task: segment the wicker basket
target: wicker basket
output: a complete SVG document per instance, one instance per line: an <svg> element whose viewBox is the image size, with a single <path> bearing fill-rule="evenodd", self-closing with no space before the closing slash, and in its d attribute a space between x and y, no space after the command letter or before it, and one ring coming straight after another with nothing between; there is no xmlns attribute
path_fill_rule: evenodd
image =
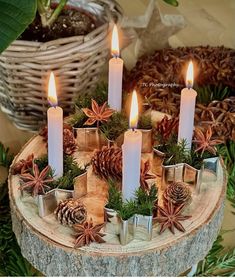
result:
<svg viewBox="0 0 235 278"><path fill-rule="evenodd" d="M119 18L121 17L121 10L115 0L75 1L70 0L69 5L78 6L78 2L86 4L80 8L93 13L101 22L95 30L84 36L77 36L50 41L45 43L17 40L6 50L0 56L0 102L2 111L6 113L13 121L18 128L35 131L45 122L48 105L46 89L46 79L48 75L48 71L53 70L58 78L58 94L60 106L64 108L64 114L69 114L73 108L73 101L76 96L94 87L97 82L103 66L107 60L109 51L108 35L109 31L109 22L112 16Z"/></svg>

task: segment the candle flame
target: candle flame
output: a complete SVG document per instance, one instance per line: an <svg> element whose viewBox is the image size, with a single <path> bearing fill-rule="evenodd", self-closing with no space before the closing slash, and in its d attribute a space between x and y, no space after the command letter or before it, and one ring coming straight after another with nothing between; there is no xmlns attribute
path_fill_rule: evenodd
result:
<svg viewBox="0 0 235 278"><path fill-rule="evenodd" d="M50 73L50 74L48 86L48 101L50 104L50 105L54 107L57 106L58 102L56 90L56 86L55 77L53 72Z"/></svg>
<svg viewBox="0 0 235 278"><path fill-rule="evenodd" d="M111 48L112 48L111 52L113 57L119 57L119 45L118 30L116 24L115 24L113 28L112 37L112 44Z"/></svg>
<svg viewBox="0 0 235 278"><path fill-rule="evenodd" d="M131 108L130 113L130 117L129 122L130 128L134 129L137 128L138 120L138 103L137 94L135 90L134 90L132 95Z"/></svg>
<svg viewBox="0 0 235 278"><path fill-rule="evenodd" d="M186 77L186 85L188 88L192 88L193 86L193 80L194 82L193 78L194 80L193 76L194 74L193 67L193 63L191 60L188 66Z"/></svg>

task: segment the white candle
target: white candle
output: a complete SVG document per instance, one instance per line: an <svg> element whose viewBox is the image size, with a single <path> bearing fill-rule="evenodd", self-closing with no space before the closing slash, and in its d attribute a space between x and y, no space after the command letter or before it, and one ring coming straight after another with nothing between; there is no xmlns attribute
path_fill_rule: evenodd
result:
<svg viewBox="0 0 235 278"><path fill-rule="evenodd" d="M113 57L109 61L109 72L108 101L109 107L117 111L121 111L122 107L122 85L123 65L123 61L119 56L119 43L117 26L115 24L114 26L112 36L112 53Z"/></svg>
<svg viewBox="0 0 235 278"><path fill-rule="evenodd" d="M50 76L48 88L48 100L52 107L49 108L47 112L48 128L48 163L54 172L55 178L59 178L59 177L63 176L63 111L61 107L57 106L57 99L55 79L53 72Z"/></svg>
<svg viewBox="0 0 235 278"><path fill-rule="evenodd" d="M195 106L197 93L196 91L192 89L193 83L193 65L192 60L189 64L186 77L186 82L187 88L184 88L181 92L180 112L179 121L178 142L178 143L183 141L181 140L186 140L186 149L191 150L192 139L194 126L194 122Z"/></svg>
<svg viewBox="0 0 235 278"><path fill-rule="evenodd" d="M136 91L134 91L132 96L132 100L130 116L130 126L131 130L126 131L124 135L124 143L122 147L123 166L122 173L123 171L122 177L123 175L122 182L122 188L123 200L129 200L134 198L135 191L140 185L140 177L141 157L142 137L142 133L138 130L134 129L137 127L138 119L138 104Z"/></svg>

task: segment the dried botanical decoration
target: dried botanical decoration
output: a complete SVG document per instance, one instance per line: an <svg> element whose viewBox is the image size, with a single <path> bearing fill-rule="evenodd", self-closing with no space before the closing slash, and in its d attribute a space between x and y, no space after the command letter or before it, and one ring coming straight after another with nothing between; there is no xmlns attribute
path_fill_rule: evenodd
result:
<svg viewBox="0 0 235 278"><path fill-rule="evenodd" d="M69 125L64 123L63 126L63 150L65 154L70 155L74 152L75 152L77 148L76 141L74 136L72 127ZM48 139L48 130L47 126L43 128L42 128L40 132L39 131L39 135L43 137L43 141L47 143Z"/></svg>
<svg viewBox="0 0 235 278"><path fill-rule="evenodd" d="M103 243L105 242L103 238L101 238L105 235L99 231L104 227L105 223L96 225L94 227L93 222L91 218L90 221L85 222L83 225L77 224L76 224L73 226L76 232L75 248L78 248L83 246L88 245L92 242Z"/></svg>
<svg viewBox="0 0 235 278"><path fill-rule="evenodd" d="M63 132L63 150L65 154L70 155L76 151L77 147L76 141L73 133L70 129L64 129Z"/></svg>
<svg viewBox="0 0 235 278"><path fill-rule="evenodd" d="M184 67L189 60L193 60L194 64L197 65L196 79L199 86L207 84L213 84L217 85L221 83L225 86L229 86L235 89L235 50L223 47L201 46L196 47L182 47L157 50L153 55L145 56L138 61L133 69L124 76L124 91L132 91L134 88L140 92L144 98L148 98L154 94L160 99L171 91L179 92L183 85L185 86L184 82L185 74ZM156 85L161 84L172 84L174 82L176 86L171 87Z"/></svg>
<svg viewBox="0 0 235 278"><path fill-rule="evenodd" d="M141 165L140 182L141 186L143 190L145 190L149 191L149 186L147 180L154 179L156 178L156 176L152 174L149 173L150 169L151 169L150 165L150 161L148 160L144 162L145 161L141 160Z"/></svg>
<svg viewBox="0 0 235 278"><path fill-rule="evenodd" d="M201 151L202 156L204 152L207 151L213 154L214 155L216 155L216 151L217 152L215 147L218 143L219 144L223 143L223 141L218 139L211 140L212 134L212 130L210 126L209 126L205 133L200 129L198 128L195 129L194 135L194 139L193 141L196 145L197 146L195 151L197 152Z"/></svg>
<svg viewBox="0 0 235 278"><path fill-rule="evenodd" d="M92 125L96 123L97 121L97 128L99 125L99 123L107 122L114 112L114 110L107 107L107 102L106 102L101 106L98 105L96 101L92 99L92 103L91 105L92 109L86 108L84 108L82 109L88 118L88 120L83 124L86 125Z"/></svg>
<svg viewBox="0 0 235 278"><path fill-rule="evenodd" d="M158 210L159 216L155 218L157 222L160 223L160 230L159 232L160 234L164 232L167 228L174 234L175 234L175 228L180 231L185 233L185 229L180 222L188 219L192 217L190 216L186 216L182 215L182 211L185 206L185 204L183 204L179 206L173 206L175 205L171 202L167 202L164 208L158 206Z"/></svg>
<svg viewBox="0 0 235 278"><path fill-rule="evenodd" d="M100 150L96 150L94 154L91 161L94 173L102 178L106 179L111 178L116 180L120 180L122 177L122 152L121 148L115 147L111 147L109 148L105 146Z"/></svg>
<svg viewBox="0 0 235 278"><path fill-rule="evenodd" d="M47 143L48 139L48 128L49 127L45 126L39 131L39 135L43 137L43 141ZM64 123L63 125L63 129L67 129L71 131L73 131L72 126L71 126L68 124Z"/></svg>
<svg viewBox="0 0 235 278"><path fill-rule="evenodd" d="M45 191L50 189L50 187L48 184L52 182L53 178L49 176L49 173L51 169L50 166L45 167L40 173L39 169L37 164L33 163L32 172L32 174L28 173L27 173L20 175L21 182L20 180L20 190L26 190L32 194L34 196L41 195L45 194Z"/></svg>
<svg viewBox="0 0 235 278"><path fill-rule="evenodd" d="M156 131L157 137L159 137L162 139L159 141L164 141L159 143L167 142L171 137L173 135L177 134L178 130L179 120L178 118L174 117L170 119L169 120L167 116L164 116L162 120L156 124Z"/></svg>
<svg viewBox="0 0 235 278"><path fill-rule="evenodd" d="M178 102L176 98L167 96L162 98L154 97L150 96L152 97L148 98L148 102L150 103L152 108L156 109L156 110L161 112L164 113L177 116L179 112L179 106Z"/></svg>
<svg viewBox="0 0 235 278"><path fill-rule="evenodd" d="M23 174L29 171L32 167L34 158L34 154L29 155L26 159L22 159L18 162L13 165L11 169L11 173L14 175L19 174Z"/></svg>
<svg viewBox="0 0 235 278"><path fill-rule="evenodd" d="M168 185L163 194L164 199L168 202L172 202L175 205L187 204L191 199L191 191L187 183L181 182L172 182L172 183Z"/></svg>
<svg viewBox="0 0 235 278"><path fill-rule="evenodd" d="M86 219L87 215L87 211L85 206L79 200L75 200L71 198L60 202L54 212L55 215L57 220L62 224L71 226L75 224L82 224Z"/></svg>

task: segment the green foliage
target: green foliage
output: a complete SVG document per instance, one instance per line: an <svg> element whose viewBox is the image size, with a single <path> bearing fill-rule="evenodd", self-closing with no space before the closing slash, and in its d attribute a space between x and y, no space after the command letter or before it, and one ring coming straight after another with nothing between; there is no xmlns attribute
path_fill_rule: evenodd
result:
<svg viewBox="0 0 235 278"><path fill-rule="evenodd" d="M177 0L163 0L164 2L175 7L177 7L179 4Z"/></svg>
<svg viewBox="0 0 235 278"><path fill-rule="evenodd" d="M48 156L46 155L45 155L41 156L41 157L34 160L34 163L37 164L38 167L40 172L46 167L48 166Z"/></svg>
<svg viewBox="0 0 235 278"><path fill-rule="evenodd" d="M230 96L231 92L231 89L228 87L224 87L223 83L218 85L209 85L201 87L199 87L195 86L195 90L197 91L197 102L202 104L207 105L214 100L218 100L220 101Z"/></svg>
<svg viewBox="0 0 235 278"><path fill-rule="evenodd" d="M207 158L213 157L213 155L207 151L205 151L202 155L197 152L195 152L195 148L193 145L190 152L187 150L186 146L186 142L183 140L180 144L174 142L174 143L157 146L156 149L166 154L164 161L164 165L174 165L180 163L186 163L199 170L202 166L203 164L203 160Z"/></svg>
<svg viewBox="0 0 235 278"><path fill-rule="evenodd" d="M131 218L136 213L137 209L137 205L136 201L132 200L131 200L129 201L128 201L122 204L121 208L118 210L118 214L121 219L123 220L127 220Z"/></svg>
<svg viewBox="0 0 235 278"><path fill-rule="evenodd" d="M11 164L13 159L13 155L9 153L9 148L5 148L3 144L0 141L0 166L7 167L8 169Z"/></svg>
<svg viewBox="0 0 235 278"><path fill-rule="evenodd" d="M227 197L229 201L230 201L233 208L235 208L235 142L230 140L229 140L224 144L222 144L217 147L218 152L222 157L224 161L224 163L228 172L228 176L227 193Z"/></svg>
<svg viewBox="0 0 235 278"><path fill-rule="evenodd" d="M73 190L74 188L74 178L86 172L86 170L87 166L86 166L83 168L79 167L75 160L74 160L72 156L65 156L64 159L64 175L56 181L55 186L61 189Z"/></svg>
<svg viewBox="0 0 235 278"><path fill-rule="evenodd" d="M151 115L141 115L138 122L138 129L144 129L148 130L153 128L152 127Z"/></svg>
<svg viewBox="0 0 235 278"><path fill-rule="evenodd" d="M4 51L26 28L33 20L35 16L36 10L37 5L36 0L0 0L0 32L1 36L0 47L0 53Z"/></svg>
<svg viewBox="0 0 235 278"><path fill-rule="evenodd" d="M74 178L84 173L85 173L87 166L83 168L79 167L76 162L72 156L64 155L64 162L63 166L64 170L64 176L55 181L51 183L51 188L57 188L57 187L61 189L73 190L74 182ZM35 159L35 163L39 166L39 170L42 171L48 164L48 156L46 155L38 159ZM52 170L51 176L53 176L53 172Z"/></svg>
<svg viewBox="0 0 235 278"><path fill-rule="evenodd" d="M226 250L222 245L223 239L221 235L219 235L213 245L207 256L206 256L204 260L199 263L198 266L197 270L194 276L235 276L235 249Z"/></svg>
<svg viewBox="0 0 235 278"><path fill-rule="evenodd" d="M180 163L187 163L189 160L189 153L187 150L186 146L186 142L184 139L181 143L177 144L173 144L165 145L166 150L165 155L166 153L166 156L164 160L164 165L174 165Z"/></svg>
<svg viewBox="0 0 235 278"><path fill-rule="evenodd" d="M123 219L124 220L126 220L130 218L135 214L139 214L143 215L150 216L153 214L153 210L157 199L157 189L155 184L151 186L151 188L149 192L146 191L141 188L137 189L135 193L135 197L134 200L123 202L122 197L122 193L119 189L117 185L114 181L109 181L109 193L108 204L105 206L108 208L113 209L118 212L119 217Z"/></svg>
<svg viewBox="0 0 235 278"><path fill-rule="evenodd" d="M117 185L113 180L110 180L109 183L109 187L108 194L109 198L108 199L108 203L106 205L107 208L112 209L118 211L121 209L123 203L122 198L122 194Z"/></svg>
<svg viewBox="0 0 235 278"><path fill-rule="evenodd" d="M7 181L0 185L0 276L41 276L41 274L35 270L21 254L21 252L14 234L12 230L12 225L10 211L8 193L8 188ZM8 169L13 156L9 154L9 150L5 148L2 144L0 144L1 152L1 165ZM6 155L2 155L3 153Z"/></svg>
<svg viewBox="0 0 235 278"><path fill-rule="evenodd" d="M60 0L58 3L58 4L55 9L51 9L52 0L37 0L37 4L38 12L40 15L43 28L44 27L50 27L56 20L66 4L68 0Z"/></svg>
<svg viewBox="0 0 235 278"><path fill-rule="evenodd" d="M157 197L157 192L158 194L157 188L155 184L153 184L150 189L149 193L148 193L140 187L136 192L136 197L137 209L136 213L139 214L143 215L150 216L152 215L155 204Z"/></svg>
<svg viewBox="0 0 235 278"><path fill-rule="evenodd" d="M85 121L87 120L87 116L84 114L82 110L78 110L75 114L74 113L69 121L69 124L75 128L83 128L84 126Z"/></svg>
<svg viewBox="0 0 235 278"><path fill-rule="evenodd" d="M128 120L126 116L123 113L117 112L115 113L114 113L108 121L100 126L100 129L105 136L110 140L115 140L128 129Z"/></svg>
<svg viewBox="0 0 235 278"><path fill-rule="evenodd" d="M83 93L85 94L79 94L79 95L75 102L75 107L76 105L78 109L85 108L91 108L91 100L93 99L100 105L102 105L108 98L108 86L106 83L102 82L100 83L99 83L95 89L95 90L88 92Z"/></svg>

